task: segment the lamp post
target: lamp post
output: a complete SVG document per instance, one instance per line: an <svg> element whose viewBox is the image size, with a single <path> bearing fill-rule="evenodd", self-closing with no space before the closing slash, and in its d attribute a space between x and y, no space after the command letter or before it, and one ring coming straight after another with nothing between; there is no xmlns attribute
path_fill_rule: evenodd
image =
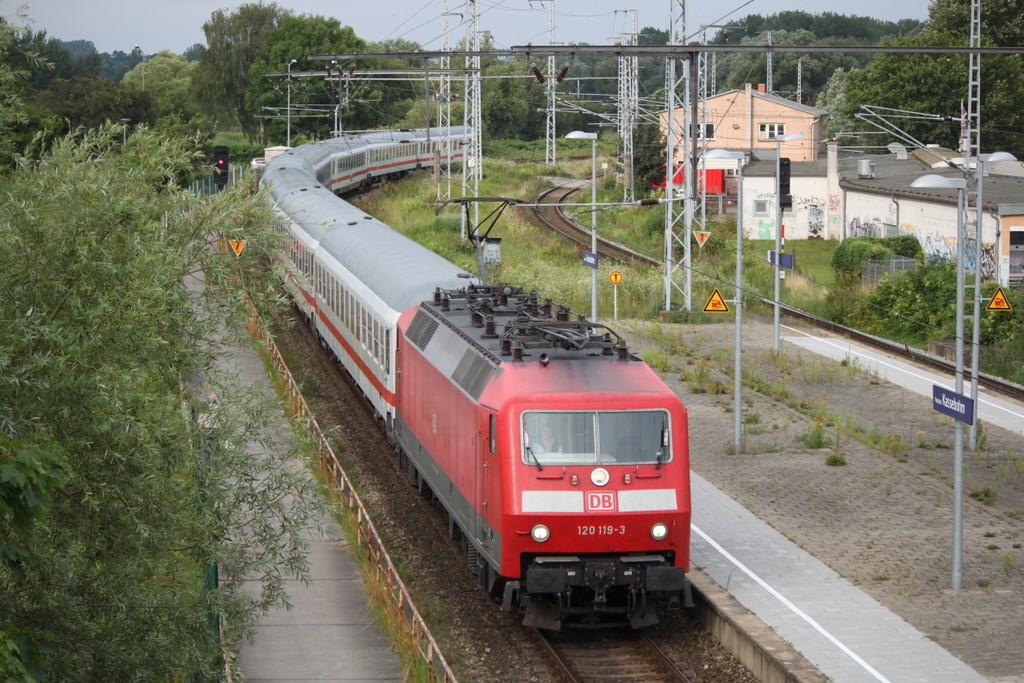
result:
<svg viewBox="0 0 1024 683"><path fill-rule="evenodd" d="M976 231L975 250L976 254L972 338L971 377L971 397L976 407L978 403L978 391L980 355L980 325L982 294L981 254L983 230L983 181L985 164L1006 161L1016 161L1016 156L1006 152L997 152L992 154L978 155L976 170ZM974 450L977 446L978 426L977 418L969 427L968 447Z"/></svg>
<svg viewBox="0 0 1024 683"><path fill-rule="evenodd" d="M287 77L287 104L286 113L287 127L286 146L291 147L290 109L291 97L291 78L290 76L291 66L297 62L297 60L292 58L287 67L288 76Z"/></svg>
<svg viewBox="0 0 1024 683"><path fill-rule="evenodd" d="M591 322L597 322L598 301L597 236L597 189L596 166L596 141L599 134L591 132L573 131L565 135L566 139L588 139L592 141L592 172L591 185L592 189L591 196L591 247L595 262L592 272L592 291Z"/></svg>
<svg viewBox="0 0 1024 683"><path fill-rule="evenodd" d="M776 181L775 185L776 203L776 225L774 287L774 341L773 348L777 353L781 348L780 326L781 308L781 281L782 277L781 261L782 239L782 221L781 170L781 143L786 141L807 140L802 133L790 133L775 136L776 146Z"/></svg>
<svg viewBox="0 0 1024 683"><path fill-rule="evenodd" d="M910 187L923 188L957 189L957 195L956 324L955 354L956 358L955 383L955 393L963 394L964 368L964 291L965 277L964 224L966 179L960 178L949 178L935 174L928 174L914 180ZM964 484L963 461L963 422L955 419L954 467L952 575L951 586L954 591L962 589L963 573L963 492Z"/></svg>
<svg viewBox="0 0 1024 683"><path fill-rule="evenodd" d="M145 90L145 68L146 58L144 54L142 56L141 68L141 89L143 93ZM136 44L135 49L141 50L140 46Z"/></svg>
<svg viewBox="0 0 1024 683"><path fill-rule="evenodd" d="M708 164L718 159L727 164L735 163L738 181L737 188L736 251L735 317L734 382L734 440L736 453L743 453L742 414L742 314L743 280L743 163L745 156L743 152L736 152L720 149L711 149L704 154L705 168L717 167L717 164Z"/></svg>

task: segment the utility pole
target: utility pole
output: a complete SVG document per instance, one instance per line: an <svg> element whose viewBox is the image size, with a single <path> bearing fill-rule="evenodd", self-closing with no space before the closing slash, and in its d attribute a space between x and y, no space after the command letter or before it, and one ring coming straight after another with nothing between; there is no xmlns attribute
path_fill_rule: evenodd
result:
<svg viewBox="0 0 1024 683"><path fill-rule="evenodd" d="M667 115L666 174L665 204L666 208L665 233L665 271L664 275L665 309L671 310L673 292L681 290L675 276L682 269L684 282L682 289L684 311L692 308L691 298L690 239L696 183L694 177L692 160L696 152L690 129L696 97L695 88L696 55L691 54L684 59L668 58L666 66ZM670 45L684 45L686 40L686 0L673 0L670 6ZM676 202L675 170L677 146L683 147L684 182L679 189L682 193L682 202ZM686 101L680 131L676 117L679 89ZM683 266L679 265L675 258L675 249L681 246ZM677 61L684 73L677 79ZM677 224L680 231L676 235Z"/></svg>

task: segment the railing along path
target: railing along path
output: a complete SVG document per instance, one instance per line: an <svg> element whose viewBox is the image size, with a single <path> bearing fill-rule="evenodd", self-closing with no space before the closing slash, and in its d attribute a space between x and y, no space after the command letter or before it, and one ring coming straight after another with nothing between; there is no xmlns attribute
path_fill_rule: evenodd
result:
<svg viewBox="0 0 1024 683"><path fill-rule="evenodd" d="M372 562L376 580L386 585L400 618L402 630L410 636L426 666L432 679L444 683L458 683L456 678L412 600L352 483L312 413L272 338L262 325L253 325L253 334L264 342L269 356L284 382L289 412L302 420L307 430L316 440L321 471L329 483L339 502L348 510L355 513L358 545L364 546L367 560Z"/></svg>

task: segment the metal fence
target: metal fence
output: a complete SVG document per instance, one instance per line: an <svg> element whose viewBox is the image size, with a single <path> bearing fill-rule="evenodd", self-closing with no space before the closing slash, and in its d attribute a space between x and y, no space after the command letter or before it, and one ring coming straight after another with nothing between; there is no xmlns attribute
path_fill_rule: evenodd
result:
<svg viewBox="0 0 1024 683"><path fill-rule="evenodd" d="M458 683L456 678L414 604L354 487L304 399L299 388L270 335L258 321L251 323L251 332L265 343L269 356L286 386L286 396L290 412L300 418L317 444L321 472L332 488L336 501L355 519L357 534L357 547L364 550L368 561L375 569L374 579L386 587L393 602L393 612L400 617L401 629L415 645L432 679L444 683Z"/></svg>
<svg viewBox="0 0 1024 683"><path fill-rule="evenodd" d="M228 175L227 184L239 182L246 182L258 183L260 176L255 174L253 170L249 168L237 166L231 166L228 170ZM192 192L198 195L207 195L214 194L219 190L212 175L199 178L188 187Z"/></svg>
<svg viewBox="0 0 1024 683"><path fill-rule="evenodd" d="M904 257L895 257L885 260L867 260L862 262L862 287L867 290L874 289L884 276L900 272L917 270L919 263L916 259Z"/></svg>

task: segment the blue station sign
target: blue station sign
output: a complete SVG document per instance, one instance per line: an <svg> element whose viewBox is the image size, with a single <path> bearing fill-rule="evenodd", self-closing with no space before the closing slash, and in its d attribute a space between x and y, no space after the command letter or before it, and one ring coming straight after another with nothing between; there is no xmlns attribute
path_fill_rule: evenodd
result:
<svg viewBox="0 0 1024 683"><path fill-rule="evenodd" d="M595 254L588 251L583 251L583 260L584 264L594 269L598 269L598 256Z"/></svg>
<svg viewBox="0 0 1024 683"><path fill-rule="evenodd" d="M938 385L933 385L933 409L966 424L974 424L975 406L974 402L970 397L959 394Z"/></svg>

